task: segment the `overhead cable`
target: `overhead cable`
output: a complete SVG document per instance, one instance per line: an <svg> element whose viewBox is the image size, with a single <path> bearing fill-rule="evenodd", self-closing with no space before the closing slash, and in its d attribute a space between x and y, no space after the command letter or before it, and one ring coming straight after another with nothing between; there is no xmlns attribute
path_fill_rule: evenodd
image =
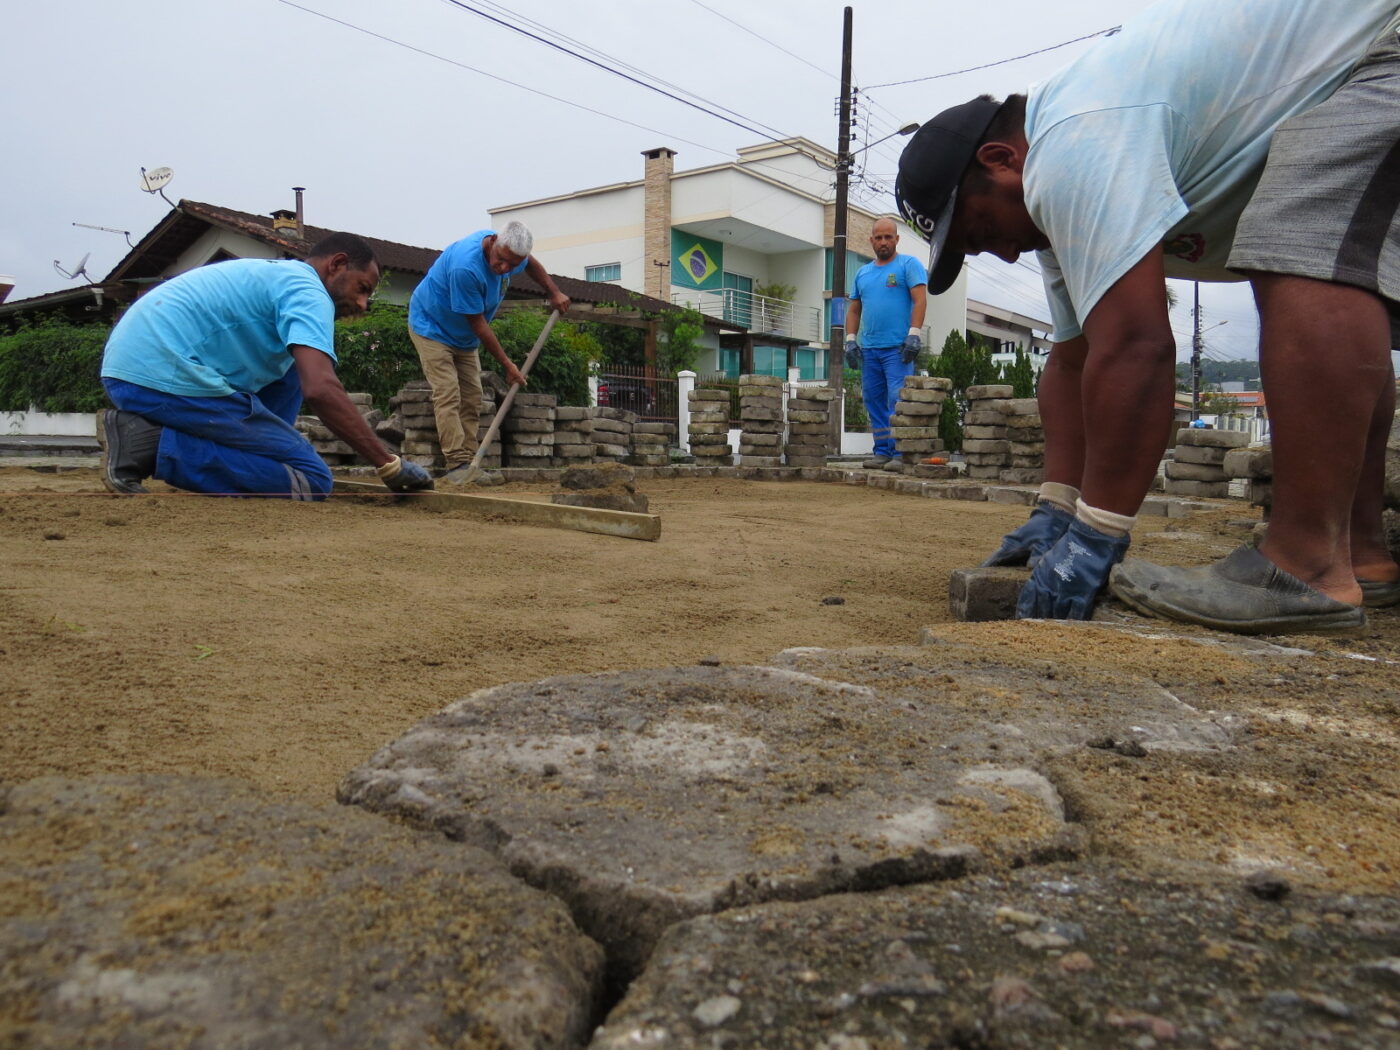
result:
<svg viewBox="0 0 1400 1050"><path fill-rule="evenodd" d="M642 130L680 142L726 157L732 156L732 151L700 143L623 118L497 75L460 61L421 48L289 0L278 0L280 3L390 44L401 47L419 54L478 74L547 99Z"/></svg>
<svg viewBox="0 0 1400 1050"><path fill-rule="evenodd" d="M529 30L462 0L443 0L445 2L568 55L606 72L657 93L712 117L726 122L750 133L764 137L775 135L779 138L791 138L795 137L748 118L741 120L696 101L681 96L657 83L651 83L614 66Z"/></svg>
<svg viewBox="0 0 1400 1050"><path fill-rule="evenodd" d="M866 90L906 85L951 77L1018 61L1097 37L1112 35L1122 29L1120 25L1085 35L1053 45L1012 57L958 70L899 81L867 86Z"/></svg>

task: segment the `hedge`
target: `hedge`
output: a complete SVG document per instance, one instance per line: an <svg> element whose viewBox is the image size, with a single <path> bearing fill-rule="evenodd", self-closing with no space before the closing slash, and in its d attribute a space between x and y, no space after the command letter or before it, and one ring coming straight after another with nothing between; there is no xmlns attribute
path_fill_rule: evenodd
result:
<svg viewBox="0 0 1400 1050"><path fill-rule="evenodd" d="M108 404L100 379L101 355L111 328L103 323L77 325L54 315L25 322L13 333L0 335L0 411L26 411L32 406L47 412L96 412ZM372 394L375 404L387 412L389 399L408 381L422 378L417 355L407 334L405 307L375 303L364 317L336 322L335 341L339 377L347 390ZM554 394L566 405L587 405L589 364L601 354L596 341L564 321L557 323L531 373L528 390ZM522 365L546 318L541 309L519 309L500 314L492 326L508 355ZM482 353L483 366L500 371L492 356Z"/></svg>

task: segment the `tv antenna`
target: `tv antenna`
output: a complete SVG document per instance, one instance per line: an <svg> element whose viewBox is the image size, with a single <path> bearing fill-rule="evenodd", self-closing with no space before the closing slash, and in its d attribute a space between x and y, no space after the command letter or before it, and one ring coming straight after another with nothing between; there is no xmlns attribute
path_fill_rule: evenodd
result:
<svg viewBox="0 0 1400 1050"><path fill-rule="evenodd" d="M129 246L134 248L135 244L130 240L130 231L123 230L97 225L76 222L72 222L72 226L91 229L105 232L122 234L126 239Z"/></svg>
<svg viewBox="0 0 1400 1050"><path fill-rule="evenodd" d="M72 280L80 278L85 278L89 284L95 283L85 268L90 256L90 252L84 255L77 266L71 272L64 269L61 265L59 260L54 260L53 265L56 271L66 279Z"/></svg>
<svg viewBox="0 0 1400 1050"><path fill-rule="evenodd" d="M163 166L148 170L144 167L141 168L141 175L140 188L149 194L159 194L172 208L176 207L165 194L162 188L173 179L174 172L171 168Z"/></svg>

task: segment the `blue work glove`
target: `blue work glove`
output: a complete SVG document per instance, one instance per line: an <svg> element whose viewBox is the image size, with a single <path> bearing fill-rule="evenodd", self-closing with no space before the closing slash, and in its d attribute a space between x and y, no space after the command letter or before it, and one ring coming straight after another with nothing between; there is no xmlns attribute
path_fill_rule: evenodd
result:
<svg viewBox="0 0 1400 1050"><path fill-rule="evenodd" d="M1016 612L1017 618L1044 618L1083 620L1091 616L1097 595L1107 582L1111 570L1124 556L1130 544L1129 536L1113 537L1100 532L1076 518L1057 542L1042 556L1020 595Z"/></svg>
<svg viewBox="0 0 1400 1050"><path fill-rule="evenodd" d="M904 364L913 364L923 349L922 339L920 335L911 331L907 336L902 346L901 359Z"/></svg>
<svg viewBox="0 0 1400 1050"><path fill-rule="evenodd" d="M396 492L410 492L433 488L435 483L425 468L396 456L389 462L375 469L377 474L388 488Z"/></svg>
<svg viewBox="0 0 1400 1050"><path fill-rule="evenodd" d="M986 567L1035 565L1043 554L1058 541L1074 520L1074 515L1049 502L1041 501L1035 505L1028 520L1020 527L1004 537L1000 547L980 565Z"/></svg>
<svg viewBox="0 0 1400 1050"><path fill-rule="evenodd" d="M846 367L856 370L861 369L862 365L861 349L856 336L847 336L844 342Z"/></svg>

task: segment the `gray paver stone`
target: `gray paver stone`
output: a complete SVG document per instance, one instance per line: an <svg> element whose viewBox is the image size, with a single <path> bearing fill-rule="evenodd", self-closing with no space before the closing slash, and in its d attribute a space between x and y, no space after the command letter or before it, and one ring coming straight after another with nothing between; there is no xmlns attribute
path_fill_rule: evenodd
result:
<svg viewBox="0 0 1400 1050"><path fill-rule="evenodd" d="M684 917L774 898L799 898L961 874L975 858L959 798L972 805L982 836L994 839L999 813L1016 826L1015 840L1003 844L1013 855L1060 849L1065 829L1059 799L1046 781L1015 761L988 766L972 740L987 732L980 709L944 710L942 671L916 706L873 687L782 667L696 667L555 678L479 691L410 730L344 779L339 798L498 852L518 876L565 899L580 926L606 946L616 973L635 973L664 928ZM970 741L964 757L943 749L951 734Z"/></svg>
<svg viewBox="0 0 1400 1050"><path fill-rule="evenodd" d="M1154 1047L1391 1050L1396 1046L1394 930L1400 922L1397 899L1291 895L1283 904L1250 898L1237 880L1209 882L1127 873L1102 864L1052 867L799 903L770 903L691 920L668 931L647 968L597 1033L588 1050L810 1048L814 1050L881 1050L888 1047L974 1047L992 1050L1147 1050Z"/></svg>
<svg viewBox="0 0 1400 1050"><path fill-rule="evenodd" d="M5 842L4 906L0 908L0 1001L23 1010L4 1009L6 1044L41 1050L118 1047L260 1050L458 1046L549 1048L574 1045L588 1036L600 989L603 964L601 949L578 932L561 903L513 878L496 857L353 810L266 797L248 783L199 777L105 776L86 778L42 778L6 788L0 801L0 836Z"/></svg>

